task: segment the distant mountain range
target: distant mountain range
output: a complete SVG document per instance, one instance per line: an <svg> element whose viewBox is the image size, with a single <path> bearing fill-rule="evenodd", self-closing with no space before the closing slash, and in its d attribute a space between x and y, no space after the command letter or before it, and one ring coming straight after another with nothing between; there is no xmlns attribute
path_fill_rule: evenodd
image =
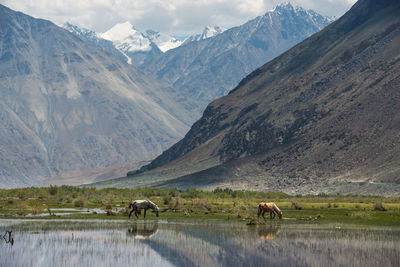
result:
<svg viewBox="0 0 400 267"><path fill-rule="evenodd" d="M61 26L77 36L81 39L115 56L116 56L130 64L137 66L147 62L147 58L151 58L162 54L183 44L187 44L194 41L198 41L212 37L221 33L225 30L223 27L215 26L214 27L208 26L199 34L190 36L183 41L180 41L169 35L158 31L148 30L142 32L138 30L128 21L123 23L117 24L107 31L103 33L97 33L91 30L79 27L68 22Z"/></svg>
<svg viewBox="0 0 400 267"><path fill-rule="evenodd" d="M0 60L1 80L1 124L2 148L0 155L4 159L0 164L0 186L28 186L56 176L72 182L72 174L91 173L85 170L95 168L96 177L104 178L100 170L115 164L124 164L134 166L138 162L155 156L183 137L188 128L200 115L208 101L226 94L239 80L258 66L328 24L330 20L313 12L286 4L241 26L226 30L221 27L206 27L203 33L188 38L187 42L181 42L165 34L149 30L141 33L129 23L120 24L101 34L69 24L63 25L68 32L47 21L33 18L1 6L1 43ZM146 74L133 65L138 65Z"/></svg>
<svg viewBox="0 0 400 267"><path fill-rule="evenodd" d="M154 157L183 137L194 118L175 100L179 94L175 89L149 77L134 67L120 60L120 55L108 41L98 41L90 30L79 34L85 34L87 40L92 40L96 46L89 45L69 32L48 21L34 18L0 5L0 159L0 187L29 186L67 171L76 170L85 170L141 160ZM94 46L110 48L113 52L107 53Z"/></svg>
<svg viewBox="0 0 400 267"><path fill-rule="evenodd" d="M146 166L140 168L143 173L131 172L133 176L101 183L96 186L117 186L126 187L147 186L189 188L206 188L225 187L262 190L281 190L292 193L312 194L321 193L351 193L393 195L400 195L400 26L400 2L395 0L360 0L343 17L250 74L228 95L212 102L184 138ZM268 15L253 22L268 20Z"/></svg>
<svg viewBox="0 0 400 267"><path fill-rule="evenodd" d="M328 25L332 19L322 16L311 10L306 10L300 7L294 7L289 3L278 6L273 10L240 26L225 30L220 28L206 29L201 36L194 37L192 41L162 54L150 57L139 67L154 78L168 83L180 91L184 99L194 99L195 103L187 105L181 101L190 111L200 117L207 104L219 97L225 95L239 83L241 79L266 62L274 58L301 41ZM211 38L207 38L208 32L219 33Z"/></svg>
<svg viewBox="0 0 400 267"><path fill-rule="evenodd" d="M332 22L332 18L325 17L313 11L292 6L289 2L278 6L264 15L256 18L240 26L228 30L219 26L206 26L202 33L190 36L182 42L168 35L150 30L141 33L129 22L116 25L107 32L94 34L99 38L104 40L95 42L101 44L107 39L115 45L111 50L108 46L94 44L95 46L117 56L126 58L127 62L138 67L157 80L165 82L176 88L181 94L179 101L190 112L200 117L206 106L211 101L228 93L241 79L261 65L279 55L291 47ZM88 30L83 29L78 31L67 24L64 27L93 45L92 34L87 35ZM114 51L119 50L120 56Z"/></svg>

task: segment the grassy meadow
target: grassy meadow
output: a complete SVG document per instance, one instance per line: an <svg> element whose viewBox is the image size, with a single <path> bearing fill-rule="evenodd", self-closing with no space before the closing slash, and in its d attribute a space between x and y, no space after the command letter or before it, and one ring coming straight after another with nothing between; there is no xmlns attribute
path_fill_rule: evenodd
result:
<svg viewBox="0 0 400 267"><path fill-rule="evenodd" d="M258 203L262 201L275 202L283 212L284 221L297 221L350 223L370 225L400 225L400 197L392 197L347 195L301 195L293 196L280 192L235 191L228 189L216 189L212 191L186 190L145 188L127 189L106 188L98 190L94 188L82 188L70 186L49 186L51 187L12 189L0 189L0 218L39 218L34 215L46 214L50 215L39 217L44 219L59 218L77 218L128 219L127 215L129 211L126 208L130 201L137 199L149 199L157 204L160 208L160 219L185 219L189 218L242 220L248 223L257 220L257 211ZM72 209L83 210L100 209L106 212L101 214L94 211L87 214L72 214L65 216L54 215L54 209ZM154 219L155 215L149 211L146 218ZM269 220L269 214L264 215ZM135 220L134 215L130 220Z"/></svg>

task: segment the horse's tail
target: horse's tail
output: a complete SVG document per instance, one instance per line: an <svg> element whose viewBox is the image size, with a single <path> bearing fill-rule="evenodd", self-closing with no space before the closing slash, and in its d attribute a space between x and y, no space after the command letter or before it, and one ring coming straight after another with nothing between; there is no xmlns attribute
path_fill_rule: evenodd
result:
<svg viewBox="0 0 400 267"><path fill-rule="evenodd" d="M261 202L258 206L258 218L262 212L262 204Z"/></svg>
<svg viewBox="0 0 400 267"><path fill-rule="evenodd" d="M133 208L136 202L137 201L133 201L132 203L131 201L128 207L129 208Z"/></svg>
<svg viewBox="0 0 400 267"><path fill-rule="evenodd" d="M274 202L273 204L273 208L276 213L277 213L279 218L282 219L282 212Z"/></svg>

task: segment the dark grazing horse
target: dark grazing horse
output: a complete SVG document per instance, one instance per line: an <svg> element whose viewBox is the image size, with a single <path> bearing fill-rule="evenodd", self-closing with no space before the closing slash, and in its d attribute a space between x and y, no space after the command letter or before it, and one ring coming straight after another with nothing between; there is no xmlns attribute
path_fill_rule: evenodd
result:
<svg viewBox="0 0 400 267"><path fill-rule="evenodd" d="M159 214L159 209L157 205L151 201L149 200L135 200L135 201L130 203L129 208L131 208L132 209L129 214L129 219L134 211L136 217L138 218L138 212L139 214L141 210L144 210L144 218L146 217L146 213L147 209L152 209L155 213L158 218Z"/></svg>

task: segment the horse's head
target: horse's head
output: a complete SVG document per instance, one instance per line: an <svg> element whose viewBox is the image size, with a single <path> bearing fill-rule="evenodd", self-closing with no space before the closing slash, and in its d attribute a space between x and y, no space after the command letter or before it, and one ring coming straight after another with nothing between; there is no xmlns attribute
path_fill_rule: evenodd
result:
<svg viewBox="0 0 400 267"><path fill-rule="evenodd" d="M159 210L158 206L155 205L154 211L156 215L156 217L159 217Z"/></svg>
<svg viewBox="0 0 400 267"><path fill-rule="evenodd" d="M277 213L279 214L278 215L279 219L283 219L282 218L283 213L281 211Z"/></svg>
<svg viewBox="0 0 400 267"><path fill-rule="evenodd" d="M134 202L130 202L129 206L128 207L129 209L133 208L134 204Z"/></svg>

